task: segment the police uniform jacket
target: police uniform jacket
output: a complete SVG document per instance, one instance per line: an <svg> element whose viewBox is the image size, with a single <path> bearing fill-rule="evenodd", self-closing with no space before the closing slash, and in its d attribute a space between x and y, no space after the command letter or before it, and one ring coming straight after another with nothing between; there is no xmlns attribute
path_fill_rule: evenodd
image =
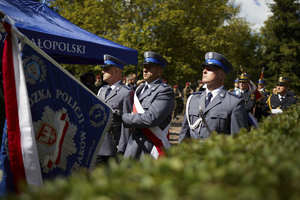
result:
<svg viewBox="0 0 300 200"><path fill-rule="evenodd" d="M255 95L249 90L244 91L244 92L241 90L240 89L241 93L240 94L244 101L246 111L250 113L252 112L256 102L255 101Z"/></svg>
<svg viewBox="0 0 300 200"><path fill-rule="evenodd" d="M132 91L129 87L125 85L120 81L115 84L115 88L108 94L106 98L105 97L106 92L110 87L109 85L105 85L99 89L98 96L101 99L111 107L113 111L117 111L120 113L128 113L132 111ZM122 125L121 116L119 120L113 120L110 130L104 134L103 141L99 151L98 155L106 156L110 156L114 155L116 151L124 152L129 136L129 130ZM117 144L117 149L115 148Z"/></svg>
<svg viewBox="0 0 300 200"><path fill-rule="evenodd" d="M193 125L201 116L200 108L202 111L202 115L205 119L210 131L215 131L219 133L232 134L238 133L241 128L248 128L248 118L247 113L244 107L243 99L231 93L224 89L221 89L220 91L205 108L205 103L206 91L194 93L191 97L187 111L184 116L184 120L182 125L182 129L179 136L179 142L181 142L184 138L189 137L197 139L206 138L210 136L210 133L207 127L203 121L198 127L190 128L187 118L188 117L191 125Z"/></svg>
<svg viewBox="0 0 300 200"><path fill-rule="evenodd" d="M142 91L146 84L144 83L139 86L136 90L136 94L145 112L141 114L131 114L127 113L122 115L122 119L126 127L131 127L131 134L125 152L124 156L138 159L145 153L149 154L153 147L153 143L142 133L141 128L159 127L163 130L168 126L171 120L172 112L174 108L174 93L172 88L158 79L152 83L150 83L150 88L145 91L141 94L141 90Z"/></svg>
<svg viewBox="0 0 300 200"><path fill-rule="evenodd" d="M270 104L273 110L274 109L279 108L284 110L285 109L286 109L293 104L294 104L298 101L297 100L293 92L289 91L287 93L281 101L278 94L273 94L269 97L270 99Z"/></svg>

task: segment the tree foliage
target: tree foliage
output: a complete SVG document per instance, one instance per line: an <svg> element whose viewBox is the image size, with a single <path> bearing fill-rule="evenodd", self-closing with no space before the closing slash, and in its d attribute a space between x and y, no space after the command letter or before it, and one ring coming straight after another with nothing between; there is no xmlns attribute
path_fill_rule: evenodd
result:
<svg viewBox="0 0 300 200"><path fill-rule="evenodd" d="M274 3L269 5L273 13L273 14L265 23L265 25L262 30L262 43L264 46L263 63L267 68L266 72L266 76L271 82L275 83L280 75L288 76L291 82L291 87L295 89L300 86L300 72L299 68L300 58L300 2L293 0L274 0Z"/></svg>
<svg viewBox="0 0 300 200"><path fill-rule="evenodd" d="M234 65L235 71L228 81L231 87L231 82L238 71L240 65L247 69L248 73L256 75L255 64L256 50L258 43L258 39L257 35L253 34L248 24L242 19L235 17L239 11L239 7L234 7L229 0L163 0L104 0L100 1L90 0L57 0L52 2L52 6L64 17L83 28L102 37L112 40L121 44L139 50L139 62L142 63L144 51L151 50L158 52L165 56L169 64L165 71L164 77L170 84L181 83L182 86L185 81L197 82L195 81L201 78L202 71L201 64L204 60L204 54L209 51L216 51L225 55ZM138 70L141 77L141 65ZM129 70L135 70L132 66Z"/></svg>

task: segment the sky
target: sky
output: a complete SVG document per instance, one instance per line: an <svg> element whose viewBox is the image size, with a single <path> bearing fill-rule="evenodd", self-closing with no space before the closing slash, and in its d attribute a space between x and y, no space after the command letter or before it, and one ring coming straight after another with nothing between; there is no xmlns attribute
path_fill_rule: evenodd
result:
<svg viewBox="0 0 300 200"><path fill-rule="evenodd" d="M235 0L234 2L241 5L240 13L239 16L242 17L246 18L247 21L251 24L251 28L255 31L259 31L260 27L261 27L264 25L264 21L267 20L268 16L272 15L271 11L270 10L267 5L267 3L271 3L274 1L270 0Z"/></svg>

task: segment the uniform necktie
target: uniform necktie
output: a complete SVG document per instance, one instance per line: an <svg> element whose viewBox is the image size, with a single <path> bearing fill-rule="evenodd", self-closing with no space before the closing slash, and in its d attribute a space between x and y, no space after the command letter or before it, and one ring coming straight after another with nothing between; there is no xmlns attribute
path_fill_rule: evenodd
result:
<svg viewBox="0 0 300 200"><path fill-rule="evenodd" d="M212 93L210 92L209 91L205 100L205 107L207 107L207 106L210 102L212 97Z"/></svg>
<svg viewBox="0 0 300 200"><path fill-rule="evenodd" d="M107 98L107 97L110 93L112 89L110 88L112 87L108 87L105 94L105 98Z"/></svg>
<svg viewBox="0 0 300 200"><path fill-rule="evenodd" d="M147 83L141 91L139 95L138 94L139 98L144 92L145 94L145 92L149 87L149 85Z"/></svg>
<svg viewBox="0 0 300 200"><path fill-rule="evenodd" d="M143 90L143 94L149 87L149 86L150 85L146 84Z"/></svg>

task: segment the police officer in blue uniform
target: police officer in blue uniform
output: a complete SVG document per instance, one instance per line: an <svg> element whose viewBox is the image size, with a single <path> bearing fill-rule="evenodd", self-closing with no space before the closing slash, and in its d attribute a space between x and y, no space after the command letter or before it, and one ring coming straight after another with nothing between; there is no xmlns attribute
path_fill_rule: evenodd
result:
<svg viewBox="0 0 300 200"><path fill-rule="evenodd" d="M129 136L129 132L128 128L125 128L122 122L121 115L123 113L130 113L132 110L132 97L133 91L127 86L122 83L122 73L124 66L123 62L117 58L109 55L104 55L103 75L103 79L107 84L100 88L97 95L99 98L110 106L114 113L111 127L109 131L105 133L102 144L99 151L97 159L97 163L105 162L111 157L116 155L116 152L124 153Z"/></svg>
<svg viewBox="0 0 300 200"><path fill-rule="evenodd" d="M267 101L267 105L269 108L271 113L274 114L282 113L282 112L293 104L296 104L297 100L297 99L294 93L293 92L288 90L288 78L286 77L281 76L278 81L276 88L277 94L271 94L268 99Z"/></svg>
<svg viewBox="0 0 300 200"><path fill-rule="evenodd" d="M188 100L181 131L179 137L179 142L181 142L184 138L189 137L197 139L201 139L209 137L212 132L215 131L219 133L232 134L238 133L241 128L248 128L248 117L244 105L243 99L224 89L224 81L227 73L231 72L232 66L224 56L215 52L209 52L205 54L205 61L203 65L203 70L202 81L207 86L205 91L192 94Z"/></svg>
<svg viewBox="0 0 300 200"><path fill-rule="evenodd" d="M247 73L243 73L240 75L239 82L240 95L243 99L245 104L245 108L247 112L252 114L254 111L254 109L256 102L254 91L251 91L250 88L250 81L249 77Z"/></svg>
<svg viewBox="0 0 300 200"><path fill-rule="evenodd" d="M131 128L131 134L123 157L141 159L144 154L150 154L153 149L155 142L150 138L146 136L144 130L148 130L155 127L161 130L166 130L171 121L173 109L174 109L174 96L173 89L167 84L162 82L161 77L163 70L167 63L165 59L157 53L150 51L144 52L143 77L145 82L139 85L135 92L134 108L138 107L136 99L140 104L144 112L134 113L126 113L122 115L122 119L125 126Z"/></svg>

